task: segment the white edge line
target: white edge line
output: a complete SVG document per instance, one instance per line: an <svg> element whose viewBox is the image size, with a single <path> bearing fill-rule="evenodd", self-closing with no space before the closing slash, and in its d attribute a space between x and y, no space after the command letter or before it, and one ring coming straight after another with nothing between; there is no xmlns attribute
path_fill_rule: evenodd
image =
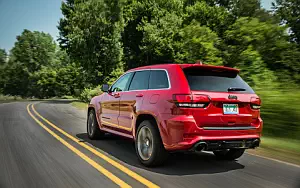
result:
<svg viewBox="0 0 300 188"><path fill-rule="evenodd" d="M247 154L258 157L266 159L280 163L281 163L292 166L300 168L300 165L295 164L287 162L280 160L267 157L255 154L254 154L247 152L246 151Z"/></svg>
<svg viewBox="0 0 300 188"><path fill-rule="evenodd" d="M295 164L287 162L280 160L267 157L255 154L249 153L250 152L246 152L246 154L258 157L269 160L274 161L280 163L281 163L295 167L296 167L300 168L300 165ZM203 153L207 153L211 154L213 152L206 151L202 151Z"/></svg>

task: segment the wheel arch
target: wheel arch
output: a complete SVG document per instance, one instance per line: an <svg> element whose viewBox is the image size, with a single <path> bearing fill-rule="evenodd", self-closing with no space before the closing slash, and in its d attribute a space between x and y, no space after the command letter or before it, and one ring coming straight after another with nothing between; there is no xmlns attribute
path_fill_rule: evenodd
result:
<svg viewBox="0 0 300 188"><path fill-rule="evenodd" d="M141 123L142 122L146 120L149 120L155 123L160 135L161 138L160 128L159 127L159 123L157 119L153 114L147 113L143 113L139 114L136 118L136 120L134 129L134 133L133 135L135 140L136 138L136 133Z"/></svg>
<svg viewBox="0 0 300 188"><path fill-rule="evenodd" d="M94 111L96 114L95 106L96 105L90 104L88 106L87 116L91 110L95 110Z"/></svg>
<svg viewBox="0 0 300 188"><path fill-rule="evenodd" d="M100 125L99 122L98 116L95 105L93 104L89 104L88 107L87 114L87 118L88 120L89 112L92 110L94 110L94 112L96 116L96 120L98 124L99 125Z"/></svg>

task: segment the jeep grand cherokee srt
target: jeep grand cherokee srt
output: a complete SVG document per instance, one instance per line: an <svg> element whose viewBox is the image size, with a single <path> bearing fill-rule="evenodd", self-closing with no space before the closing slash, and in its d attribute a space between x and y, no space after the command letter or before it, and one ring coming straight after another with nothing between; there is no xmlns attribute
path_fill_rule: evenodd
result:
<svg viewBox="0 0 300 188"><path fill-rule="evenodd" d="M88 111L87 132L90 139L102 139L106 132L129 138L134 140L137 156L144 165L149 166L163 164L170 152L185 151L199 152L204 150L213 152L217 158L232 160L239 158L244 153L245 149L258 147L262 130L262 120L260 116L260 99L243 79L238 75L239 71L233 68L195 64L163 64L136 68L128 71L123 75L110 87L104 84L102 89L104 93L93 98L89 105Z"/></svg>

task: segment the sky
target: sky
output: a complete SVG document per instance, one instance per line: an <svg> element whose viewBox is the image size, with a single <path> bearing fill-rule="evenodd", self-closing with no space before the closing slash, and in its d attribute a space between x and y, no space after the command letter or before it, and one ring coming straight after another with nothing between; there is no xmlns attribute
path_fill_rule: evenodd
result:
<svg viewBox="0 0 300 188"><path fill-rule="evenodd" d="M4 48L7 52L13 47L16 40L16 36L21 34L24 29L27 29L33 31L42 31L49 34L56 40L59 34L57 27L59 20L62 16L60 8L62 0L0 0L0 48ZM272 0L260 0L263 8L270 9Z"/></svg>

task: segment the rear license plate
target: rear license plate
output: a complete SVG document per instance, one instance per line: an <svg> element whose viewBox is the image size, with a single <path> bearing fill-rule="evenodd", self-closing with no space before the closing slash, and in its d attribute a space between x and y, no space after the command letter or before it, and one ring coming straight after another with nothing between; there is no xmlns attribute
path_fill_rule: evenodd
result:
<svg viewBox="0 0 300 188"><path fill-rule="evenodd" d="M226 114L238 114L239 112L238 108L238 104L223 104L223 113Z"/></svg>

